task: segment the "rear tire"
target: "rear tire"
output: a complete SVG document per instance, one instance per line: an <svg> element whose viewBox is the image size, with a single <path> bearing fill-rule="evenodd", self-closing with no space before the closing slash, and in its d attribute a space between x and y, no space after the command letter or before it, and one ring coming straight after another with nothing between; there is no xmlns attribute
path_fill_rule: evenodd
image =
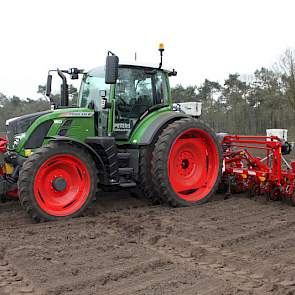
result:
<svg viewBox="0 0 295 295"><path fill-rule="evenodd" d="M169 124L162 132L154 148L152 160L152 166L153 184L162 200L169 203L172 206L191 206L201 204L206 202L211 198L218 186L221 177L222 163L221 148L213 130L201 121L190 118L185 118Z"/></svg>
<svg viewBox="0 0 295 295"><path fill-rule="evenodd" d="M66 143L53 142L48 145L40 148L31 156L26 161L21 169L18 183L19 191L19 197L21 204L34 221L39 222L50 221L75 217L80 216L95 198L97 190L97 172L94 160L87 152L82 149Z"/></svg>
<svg viewBox="0 0 295 295"><path fill-rule="evenodd" d="M152 180L151 168L152 156L152 149L155 145L152 145L148 147L144 147L140 149L139 162L139 175L138 184L136 189L137 195L142 195L151 202L152 205L157 205L161 203L161 199L159 197L158 193L155 189Z"/></svg>

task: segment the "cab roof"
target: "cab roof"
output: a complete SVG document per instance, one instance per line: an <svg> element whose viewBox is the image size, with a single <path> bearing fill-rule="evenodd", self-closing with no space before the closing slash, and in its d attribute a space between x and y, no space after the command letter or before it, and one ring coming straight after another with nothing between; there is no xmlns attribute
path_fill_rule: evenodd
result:
<svg viewBox="0 0 295 295"><path fill-rule="evenodd" d="M129 67L138 68L143 68L153 70L160 70L168 73L172 72L172 71L161 68L161 69L154 65L142 64L134 62L132 63L121 63L119 64L119 68ZM100 77L103 73L104 75L105 67L106 66L100 66L92 69L87 72L90 76L96 77Z"/></svg>

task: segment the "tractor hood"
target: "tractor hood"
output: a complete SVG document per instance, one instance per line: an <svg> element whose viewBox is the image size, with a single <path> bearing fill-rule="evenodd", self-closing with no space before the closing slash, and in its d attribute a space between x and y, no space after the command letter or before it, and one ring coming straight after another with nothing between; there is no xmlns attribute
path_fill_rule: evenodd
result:
<svg viewBox="0 0 295 295"><path fill-rule="evenodd" d="M28 128L30 127L33 122L41 116L53 112L49 110L49 111L38 112L36 113L13 118L6 121L6 125L7 137L10 145L11 144L12 144L15 139L15 135L25 133Z"/></svg>
<svg viewBox="0 0 295 295"><path fill-rule="evenodd" d="M60 108L62 109L51 110L40 112L11 119L6 122L7 136L9 142L8 145L8 150L17 152L21 155L25 155L25 150L34 150L48 143L48 138L58 136L66 136L84 141L85 138L94 136L94 110L86 108Z"/></svg>

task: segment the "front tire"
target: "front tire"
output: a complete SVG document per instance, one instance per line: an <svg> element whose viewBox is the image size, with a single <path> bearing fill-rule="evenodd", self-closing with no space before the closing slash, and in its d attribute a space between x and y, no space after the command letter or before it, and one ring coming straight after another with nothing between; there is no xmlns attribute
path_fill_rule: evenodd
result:
<svg viewBox="0 0 295 295"><path fill-rule="evenodd" d="M185 118L168 125L162 132L156 144L153 152L152 165L152 171L154 186L158 191L158 195L172 206L191 206L201 204L209 200L217 188L221 177L222 159L220 146L213 130L204 123L191 118Z"/></svg>
<svg viewBox="0 0 295 295"><path fill-rule="evenodd" d="M40 148L31 156L25 162L20 172L19 183L19 197L21 204L34 221L39 222L70 218L80 216L95 197L97 190L97 173L95 163L89 154L82 149L66 143L53 142L48 145Z"/></svg>

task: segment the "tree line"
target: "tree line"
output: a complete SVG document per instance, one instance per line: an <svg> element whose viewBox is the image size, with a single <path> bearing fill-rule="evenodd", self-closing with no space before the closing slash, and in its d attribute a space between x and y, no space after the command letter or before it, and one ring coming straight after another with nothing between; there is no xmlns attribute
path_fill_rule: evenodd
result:
<svg viewBox="0 0 295 295"><path fill-rule="evenodd" d="M230 74L223 84L206 79L201 85L184 87L179 85L172 89L172 95L177 102L188 101L202 101L202 119L219 132L226 132L234 134L265 135L266 129L277 128L288 129L290 137L295 141L295 50L288 49L282 55L277 63L271 68L263 68L256 70L253 74L243 78L237 73Z"/></svg>
<svg viewBox="0 0 295 295"><path fill-rule="evenodd" d="M201 101L203 106L202 113L202 119L205 121L218 132L224 132L244 134L265 134L265 130L269 128L284 128L289 130L289 134L295 139L295 50L287 49L282 55L276 64L270 68L263 68L256 70L253 74L246 77L242 77L237 73L231 73L223 83L206 79L201 85L184 87L180 84L172 88L172 96L175 102L196 101ZM39 85L37 91L40 95L39 99L35 100L29 98L23 99L16 96L8 97L0 92L0 131L5 129L5 121L10 118L49 109L50 107L48 100L41 96L45 90L43 86ZM70 91L73 97L77 97L77 89L71 86ZM58 94L53 99L58 100Z"/></svg>

